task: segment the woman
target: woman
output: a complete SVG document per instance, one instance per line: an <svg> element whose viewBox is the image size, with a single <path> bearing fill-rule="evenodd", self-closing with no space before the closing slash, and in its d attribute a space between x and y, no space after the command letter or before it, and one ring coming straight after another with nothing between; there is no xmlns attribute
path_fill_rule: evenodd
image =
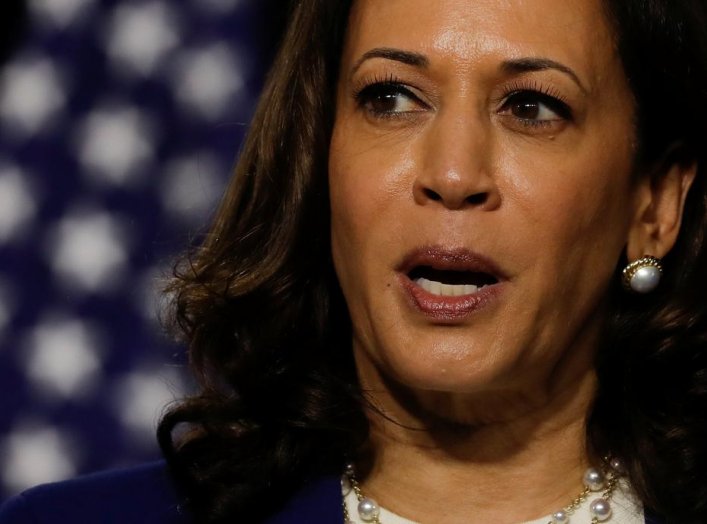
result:
<svg viewBox="0 0 707 524"><path fill-rule="evenodd" d="M184 332L203 391L173 408L162 420L158 435L180 497L171 494L161 466L38 490L5 512L19 519L38 505L81 522L189 522L382 522L707 522L707 379L704 233L707 195L701 169L707 137L707 5L699 0L503 0L359 0L355 1L305 0L297 2L233 180L207 240L179 270L174 285L176 321ZM64 509L110 491L92 510Z"/></svg>

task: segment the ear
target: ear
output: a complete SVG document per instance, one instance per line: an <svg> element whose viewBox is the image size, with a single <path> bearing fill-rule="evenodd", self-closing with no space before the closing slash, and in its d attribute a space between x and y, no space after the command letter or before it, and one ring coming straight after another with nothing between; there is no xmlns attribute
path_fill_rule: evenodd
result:
<svg viewBox="0 0 707 524"><path fill-rule="evenodd" d="M695 160L680 158L679 149L675 146L669 152L656 170L650 175L644 176L637 183L635 212L629 233L626 254L629 261L636 260L646 255L662 258L672 249L677 239L681 224L686 197L697 173L697 164Z"/></svg>

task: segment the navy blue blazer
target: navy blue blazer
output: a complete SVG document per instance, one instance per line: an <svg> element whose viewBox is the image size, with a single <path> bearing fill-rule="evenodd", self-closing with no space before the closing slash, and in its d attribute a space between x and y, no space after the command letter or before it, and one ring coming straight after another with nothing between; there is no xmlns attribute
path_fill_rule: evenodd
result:
<svg viewBox="0 0 707 524"><path fill-rule="evenodd" d="M33 488L7 501L0 509L0 524L194 524L193 520L180 504L180 500L163 461L128 470L96 474L67 481ZM281 512L267 520L265 524L343 524L340 480L336 476L321 478L297 494ZM663 524L652 516L646 516L646 524Z"/></svg>

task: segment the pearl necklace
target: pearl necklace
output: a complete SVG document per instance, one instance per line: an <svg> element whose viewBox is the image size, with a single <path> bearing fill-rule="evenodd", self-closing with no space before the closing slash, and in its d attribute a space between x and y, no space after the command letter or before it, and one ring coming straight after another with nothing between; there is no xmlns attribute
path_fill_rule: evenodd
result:
<svg viewBox="0 0 707 524"><path fill-rule="evenodd" d="M601 492L601 496L590 503L591 524L597 524L608 521L612 515L612 511L610 503L613 494L617 486L623 469L619 459L612 459L608 462L611 467L610 471L605 473L598 469L592 467L586 470L583 478L584 490L568 505L552 514L551 519L547 524L568 524L571 516L589 497L593 493ZM364 496L355 474L355 467L353 463L348 463L345 469L345 479L355 494L358 501L358 513L361 520L371 524L382 524L379 519L380 507L374 499ZM350 518L344 497L343 507L344 519L344 524L353 524Z"/></svg>

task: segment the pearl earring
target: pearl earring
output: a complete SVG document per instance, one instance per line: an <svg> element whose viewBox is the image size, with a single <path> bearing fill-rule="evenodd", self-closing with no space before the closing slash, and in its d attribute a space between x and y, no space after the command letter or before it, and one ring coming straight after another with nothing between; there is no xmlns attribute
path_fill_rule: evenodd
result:
<svg viewBox="0 0 707 524"><path fill-rule="evenodd" d="M647 255L629 264L623 271L623 276L622 280L625 288L636 293L645 294L652 292L658 285L661 279L663 269L659 258Z"/></svg>

